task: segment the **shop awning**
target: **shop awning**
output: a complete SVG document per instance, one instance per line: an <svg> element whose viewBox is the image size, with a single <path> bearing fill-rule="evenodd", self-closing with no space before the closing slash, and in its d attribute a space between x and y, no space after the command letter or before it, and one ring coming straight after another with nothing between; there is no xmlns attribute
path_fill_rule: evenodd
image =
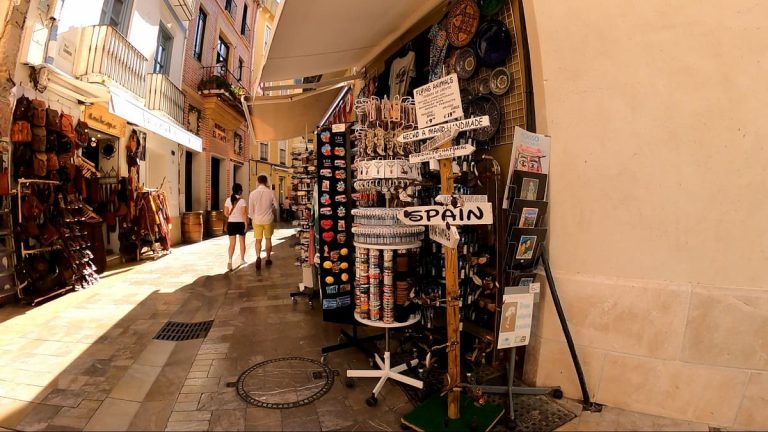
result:
<svg viewBox="0 0 768 432"><path fill-rule="evenodd" d="M123 118L129 122L180 144L194 151L198 152L202 152L202 139L178 126L169 120L165 119L144 107L143 103L115 87L110 87L109 110L110 112Z"/></svg>
<svg viewBox="0 0 768 432"><path fill-rule="evenodd" d="M99 84L90 83L74 78L50 64L41 64L32 67L46 71L48 80L48 87L55 92L80 101L90 103L104 102L109 101L110 97L109 89Z"/></svg>
<svg viewBox="0 0 768 432"><path fill-rule="evenodd" d="M267 56L260 78L261 83L307 77L364 66L421 19L446 1L444 0L284 0L278 13L275 30L268 48Z"/></svg>
<svg viewBox="0 0 768 432"><path fill-rule="evenodd" d="M321 121L335 100L345 88L343 84L313 91L282 96L270 96L249 98L248 109L253 137L256 141L264 141L288 139L304 135L307 130L313 130Z"/></svg>

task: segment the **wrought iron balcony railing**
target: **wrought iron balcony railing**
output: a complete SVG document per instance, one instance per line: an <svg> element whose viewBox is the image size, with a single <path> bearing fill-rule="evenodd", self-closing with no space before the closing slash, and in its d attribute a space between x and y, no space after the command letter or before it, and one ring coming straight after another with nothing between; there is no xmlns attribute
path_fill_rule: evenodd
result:
<svg viewBox="0 0 768 432"><path fill-rule="evenodd" d="M245 70L242 71L242 77L238 78L229 70L223 66L211 66L207 67L203 67L203 77L198 86L198 90L203 93L227 93L239 100L241 94L249 94L248 87L249 80Z"/></svg>
<svg viewBox="0 0 768 432"><path fill-rule="evenodd" d="M145 104L148 109L161 111L165 113L178 123L179 125L183 125L183 120L185 101L185 97L181 89L174 85L166 75L162 74L153 73L147 75L147 90L145 100Z"/></svg>
<svg viewBox="0 0 768 432"><path fill-rule="evenodd" d="M88 81L103 81L102 77L106 77L140 97L145 97L145 86L147 58L121 34L114 27L106 25L83 27L74 72L78 78Z"/></svg>

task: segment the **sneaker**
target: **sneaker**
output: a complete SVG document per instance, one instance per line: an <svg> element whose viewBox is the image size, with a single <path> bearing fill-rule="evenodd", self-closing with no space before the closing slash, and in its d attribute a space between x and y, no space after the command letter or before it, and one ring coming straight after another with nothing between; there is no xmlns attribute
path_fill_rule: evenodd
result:
<svg viewBox="0 0 768 432"><path fill-rule="evenodd" d="M241 260L240 266L243 266L247 264L247 261L245 257L242 257Z"/></svg>
<svg viewBox="0 0 768 432"><path fill-rule="evenodd" d="M272 264L272 260L268 258L266 260L266 264L267 266L271 266Z"/></svg>
<svg viewBox="0 0 768 432"><path fill-rule="evenodd" d="M227 270L230 271L232 270L232 262L230 262L232 261L228 262L227 266Z"/></svg>
<svg viewBox="0 0 768 432"><path fill-rule="evenodd" d="M255 264L256 271L261 269L261 258L257 258Z"/></svg>

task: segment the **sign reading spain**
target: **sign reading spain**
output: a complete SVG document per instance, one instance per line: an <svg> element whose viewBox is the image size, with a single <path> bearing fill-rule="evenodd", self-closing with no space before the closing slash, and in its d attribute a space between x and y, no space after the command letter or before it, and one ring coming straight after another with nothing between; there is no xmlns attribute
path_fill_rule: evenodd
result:
<svg viewBox="0 0 768 432"><path fill-rule="evenodd" d="M487 225L493 223L492 207L492 203L468 203L461 207L443 206L425 206L405 208L398 212L398 219L407 225L444 225L448 223L451 225Z"/></svg>

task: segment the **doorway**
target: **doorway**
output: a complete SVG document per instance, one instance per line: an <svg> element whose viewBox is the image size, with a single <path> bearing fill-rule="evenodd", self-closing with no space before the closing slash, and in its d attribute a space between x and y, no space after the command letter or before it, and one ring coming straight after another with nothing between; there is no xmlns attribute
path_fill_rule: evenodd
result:
<svg viewBox="0 0 768 432"><path fill-rule="evenodd" d="M221 186L220 177L220 159L211 156L211 199L210 210L220 210L220 184Z"/></svg>
<svg viewBox="0 0 768 432"><path fill-rule="evenodd" d="M185 211L189 212L192 211L193 203L193 188L192 175L193 157L191 152L187 151L185 152L184 173L184 182L185 200L184 205Z"/></svg>

